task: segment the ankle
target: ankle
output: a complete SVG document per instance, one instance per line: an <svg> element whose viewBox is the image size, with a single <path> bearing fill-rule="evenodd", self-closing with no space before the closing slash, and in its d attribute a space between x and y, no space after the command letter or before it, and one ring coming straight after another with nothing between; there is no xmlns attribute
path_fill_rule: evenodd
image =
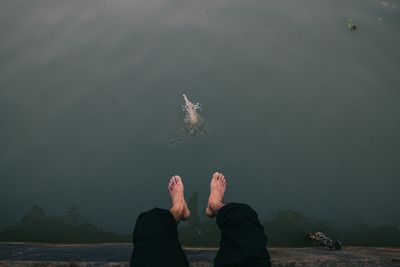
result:
<svg viewBox="0 0 400 267"><path fill-rule="evenodd" d="M219 209L223 207L225 204L221 201L211 201L209 204L210 208L215 212L213 213L217 213Z"/></svg>
<svg viewBox="0 0 400 267"><path fill-rule="evenodd" d="M179 222L182 218L183 213L181 209L175 207L171 207L169 210L170 212L173 216L176 222Z"/></svg>

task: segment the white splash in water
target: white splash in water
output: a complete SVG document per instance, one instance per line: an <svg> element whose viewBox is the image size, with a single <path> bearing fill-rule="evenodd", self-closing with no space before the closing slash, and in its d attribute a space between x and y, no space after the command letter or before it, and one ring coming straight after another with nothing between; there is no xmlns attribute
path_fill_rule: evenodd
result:
<svg viewBox="0 0 400 267"><path fill-rule="evenodd" d="M182 107L184 112L185 112L185 116L183 120L183 126L182 123L182 118L177 117L175 122L179 122L179 127L178 131L179 137L177 138L170 139L169 144L170 149L175 149L178 144L191 140L192 141L202 139L207 135L207 129L205 121L199 114L198 112L201 108L199 103L194 104L187 98L185 94L183 94L184 99L185 103Z"/></svg>
<svg viewBox="0 0 400 267"><path fill-rule="evenodd" d="M189 131L189 133L193 133L197 131L202 127L204 123L204 119L199 115L197 111L201 108L199 103L194 104L189 100L188 99L184 93L183 95L185 101L184 108L185 112L186 110L185 123Z"/></svg>
<svg viewBox="0 0 400 267"><path fill-rule="evenodd" d="M199 108L199 103L197 103L195 104L188 100L188 99L184 93L183 95L185 102L184 108L187 113L185 118L185 122L190 124L192 125L196 125L199 121L199 116L197 112L197 111Z"/></svg>

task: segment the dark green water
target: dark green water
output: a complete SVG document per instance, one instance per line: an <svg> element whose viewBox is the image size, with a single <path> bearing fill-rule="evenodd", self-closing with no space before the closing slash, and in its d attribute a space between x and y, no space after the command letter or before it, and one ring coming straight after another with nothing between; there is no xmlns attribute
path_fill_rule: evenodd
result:
<svg viewBox="0 0 400 267"><path fill-rule="evenodd" d="M130 232L138 212L157 206L168 208L167 182L170 176L176 174L183 176L187 196L198 190L201 203L206 204L210 176L215 171L223 171L228 181L226 201L246 202L253 206L264 219L279 210L289 209L343 224L362 222L373 225L392 225L400 228L399 202L400 154L400 1L363 0L195 1L112 0L80 1L10 1L0 2L0 227L15 223L35 202L51 214L60 214L73 203L96 225L122 233ZM183 136L182 93L202 105L206 128L200 135ZM349 18L360 28L356 31L349 31L346 24Z"/></svg>

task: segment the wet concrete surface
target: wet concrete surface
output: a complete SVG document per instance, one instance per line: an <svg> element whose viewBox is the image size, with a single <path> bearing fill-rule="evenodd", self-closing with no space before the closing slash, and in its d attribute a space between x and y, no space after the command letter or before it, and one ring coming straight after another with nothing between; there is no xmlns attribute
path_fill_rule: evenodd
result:
<svg viewBox="0 0 400 267"><path fill-rule="evenodd" d="M132 250L132 244L84 244L74 245L58 244L60 245L48 244L18 243L0 243L0 266L127 266ZM339 251L333 251L328 249L316 247L310 248L269 248L271 259L273 266L400 266L400 248L345 247ZM192 267L211 267L216 253L216 249L195 248L186 248L185 250Z"/></svg>

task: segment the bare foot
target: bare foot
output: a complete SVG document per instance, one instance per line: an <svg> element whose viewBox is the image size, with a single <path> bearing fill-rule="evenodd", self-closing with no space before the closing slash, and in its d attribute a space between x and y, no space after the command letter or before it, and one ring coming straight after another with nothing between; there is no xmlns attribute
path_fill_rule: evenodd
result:
<svg viewBox="0 0 400 267"><path fill-rule="evenodd" d="M210 185L210 194L208 202L208 205L205 211L207 216L211 218L215 217L217 214L218 210L224 206L223 200L224 194L226 188L226 184L227 184L223 174L218 172L215 172L212 177Z"/></svg>
<svg viewBox="0 0 400 267"><path fill-rule="evenodd" d="M171 177L169 183L168 187L171 198L172 203L172 207L169 210L172 214L177 222L188 219L190 215L190 212L185 201L184 196L184 188L181 177L177 175Z"/></svg>

